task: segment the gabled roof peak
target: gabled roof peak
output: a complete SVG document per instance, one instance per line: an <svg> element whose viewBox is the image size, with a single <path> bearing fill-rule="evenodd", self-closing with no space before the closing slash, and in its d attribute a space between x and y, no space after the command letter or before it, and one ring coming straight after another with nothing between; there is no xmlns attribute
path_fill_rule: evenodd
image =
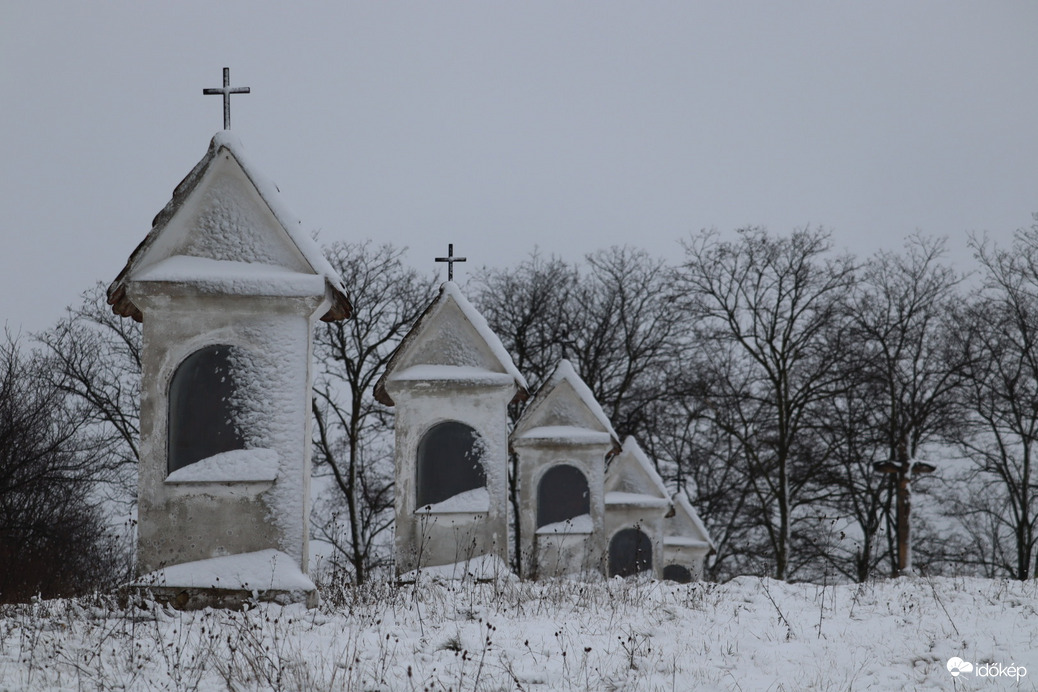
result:
<svg viewBox="0 0 1038 692"><path fill-rule="evenodd" d="M673 533L673 529L680 520L679 517L689 522L700 535L691 538L699 538L705 541L708 545L712 552L716 550L716 546L709 534L705 525L691 504L685 492L682 491L675 494L672 499L675 507L675 517L671 519L665 532L668 535L679 535Z"/></svg>
<svg viewBox="0 0 1038 692"><path fill-rule="evenodd" d="M631 463L641 470L643 476L649 482L660 497L670 499L670 495L662 479L649 458L633 436L628 436L623 443L621 453L613 459L610 469L607 475L611 477L616 475L625 463ZM607 485L609 479L607 476Z"/></svg>
<svg viewBox="0 0 1038 692"><path fill-rule="evenodd" d="M566 359L561 359L551 374L541 386L516 424L513 435L519 436L535 428L540 431L540 426L556 427L565 425L572 428L575 435L579 429L596 424L612 441L615 449L619 450L619 438L606 414L590 389L579 375L571 362ZM573 394L565 394L558 389L564 382ZM559 396L569 397L570 404L564 404ZM573 409L573 395L577 401L577 409ZM549 399L555 403L548 404Z"/></svg>
<svg viewBox="0 0 1038 692"><path fill-rule="evenodd" d="M450 379L442 367L449 366L473 366L468 362L444 362L439 358L431 358L427 361L411 362L416 358L421 359L422 353L415 353L422 336L433 327L436 319L450 303L455 305L462 318L462 324L467 323L473 332L467 337L481 344L481 352L485 347L483 358L513 380L517 389L514 401L524 399L528 393L528 384L513 362L509 353L481 313L465 298L457 284L450 280L441 284L439 294L434 298L403 339L388 362L385 370L376 383L374 390L375 398L383 404L390 405L395 404L386 389L386 382L400 371L413 371L416 365L437 365L445 379ZM453 368L458 371L473 368ZM426 370L419 368L420 374Z"/></svg>
<svg viewBox="0 0 1038 692"><path fill-rule="evenodd" d="M139 321L142 317L141 311L127 295L126 286L160 236L213 168L221 152L226 152L245 176L245 185L250 185L287 237L281 242L290 244L313 272L325 279L326 294L330 299L330 306L322 319L327 321L343 319L349 316L352 308L341 279L313 240L303 229L302 224L284 205L277 186L260 174L244 155L242 144L236 135L228 131L219 131L213 136L205 155L176 187L170 200L154 219L150 231L130 256L125 267L108 288L108 301L117 315L130 316Z"/></svg>

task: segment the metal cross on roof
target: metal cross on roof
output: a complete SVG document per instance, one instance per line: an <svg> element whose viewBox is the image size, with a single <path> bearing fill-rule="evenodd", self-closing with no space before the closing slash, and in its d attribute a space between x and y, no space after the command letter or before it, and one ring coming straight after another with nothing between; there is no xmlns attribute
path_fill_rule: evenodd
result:
<svg viewBox="0 0 1038 692"><path fill-rule="evenodd" d="M435 258L435 262L446 262L448 265L448 280L453 282L453 266L455 262L466 262L468 258L462 257L455 257L453 254L453 245L451 242L448 246L448 257L439 257Z"/></svg>
<svg viewBox="0 0 1038 692"><path fill-rule="evenodd" d="M230 87L229 68L224 66L223 71L223 88L203 88L203 95L223 95L224 122L224 130L230 130L230 94L246 94L250 93L250 87Z"/></svg>

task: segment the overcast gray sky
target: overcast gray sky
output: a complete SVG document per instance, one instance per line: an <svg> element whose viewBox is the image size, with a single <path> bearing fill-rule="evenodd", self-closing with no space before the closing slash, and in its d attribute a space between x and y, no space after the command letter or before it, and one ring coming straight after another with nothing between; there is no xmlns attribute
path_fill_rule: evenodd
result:
<svg viewBox="0 0 1038 692"><path fill-rule="evenodd" d="M0 185L4 242L0 254L0 320L16 331L46 328L94 281L113 279L179 181L202 156L222 121L221 99L200 92L221 83L221 67L230 66L233 86L251 86L252 94L233 98L232 124L254 164L278 184L289 207L326 242L371 237L411 247L411 263L430 269L449 241L474 264L513 265L535 248L572 259L612 244L632 244L675 259L687 234L710 226L727 233L751 223L782 233L808 224L832 229L837 244L859 253L898 246L913 231L949 236L954 258L967 265L966 232L986 231L1003 243L1038 210L1038 3L1032 2L371 2L362 3L178 2L5 2L0 13Z"/></svg>

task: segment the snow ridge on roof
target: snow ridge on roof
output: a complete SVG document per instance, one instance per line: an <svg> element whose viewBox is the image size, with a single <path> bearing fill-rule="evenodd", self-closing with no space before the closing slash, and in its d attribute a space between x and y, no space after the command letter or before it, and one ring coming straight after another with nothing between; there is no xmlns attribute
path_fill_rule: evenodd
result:
<svg viewBox="0 0 1038 692"><path fill-rule="evenodd" d="M515 400L521 400L528 395L528 384L523 375L518 370L497 334L491 329L482 314L464 297L456 283L448 281L441 284L440 291L404 337L387 364L386 368L375 385L374 392L376 400L390 406L395 405L385 388L386 383L398 368L405 355L434 317L449 301L453 301L464 317L487 347L495 360L506 374L511 377L517 387Z"/></svg>
<svg viewBox="0 0 1038 692"><path fill-rule="evenodd" d="M144 575L135 581L132 585L163 587L240 589L259 590L312 591L316 588L308 576L301 571L297 563L288 555L273 548L254 552L224 556L174 565Z"/></svg>
<svg viewBox="0 0 1038 692"><path fill-rule="evenodd" d="M288 210L276 185L257 171L244 154L240 140L229 131L220 131L212 139L206 154L174 190L172 198L153 220L152 228L130 256L126 265L108 289L108 301L117 315L130 316L139 321L142 317L140 310L126 295L126 283L138 263L199 184L220 152L227 151L233 158L296 248L316 274L323 276L332 298L332 304L322 319L330 321L348 318L352 309L341 278L324 256L320 249L303 229L301 221Z"/></svg>

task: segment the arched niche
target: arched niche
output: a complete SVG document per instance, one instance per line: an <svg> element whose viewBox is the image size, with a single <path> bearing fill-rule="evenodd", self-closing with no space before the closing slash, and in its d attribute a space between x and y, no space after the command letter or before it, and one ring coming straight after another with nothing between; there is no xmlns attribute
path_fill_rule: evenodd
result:
<svg viewBox="0 0 1038 692"><path fill-rule="evenodd" d="M683 565L675 564L665 565L663 572L663 579L682 584L686 584L692 582L692 574L690 569Z"/></svg>
<svg viewBox="0 0 1038 692"><path fill-rule="evenodd" d="M244 448L243 436L236 425L233 404L236 387L231 358L236 347L225 345L210 345L193 352L177 368L170 382L168 395L167 474L220 453Z"/></svg>
<svg viewBox="0 0 1038 692"><path fill-rule="evenodd" d="M567 464L555 465L544 473L538 485L537 500L537 524L538 528L590 513L590 501L588 481L583 473L575 467Z"/></svg>
<svg viewBox="0 0 1038 692"><path fill-rule="evenodd" d="M418 445L416 469L416 504L418 508L436 504L461 493L486 486L486 474L482 463L483 451L478 433L468 425L453 420L435 425L424 434Z"/></svg>
<svg viewBox="0 0 1038 692"><path fill-rule="evenodd" d="M638 528L627 528L616 533L611 540L609 548L609 576L629 577L652 569L652 543L648 536Z"/></svg>

